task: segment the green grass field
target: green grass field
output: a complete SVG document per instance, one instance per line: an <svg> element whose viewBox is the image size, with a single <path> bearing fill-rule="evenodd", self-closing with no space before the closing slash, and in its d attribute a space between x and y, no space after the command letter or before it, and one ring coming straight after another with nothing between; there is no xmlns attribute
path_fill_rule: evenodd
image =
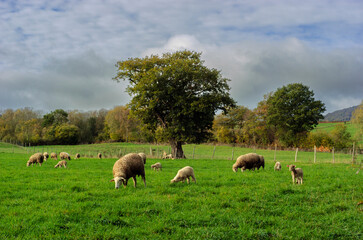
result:
<svg viewBox="0 0 363 240"><path fill-rule="evenodd" d="M347 128L347 130L351 135L353 137L355 136L358 130L357 126L353 124L350 122L340 123L342 122L333 123L329 122L329 123L320 122L313 131L317 131L322 130L320 131L330 132L339 124L345 124L345 125Z"/></svg>
<svg viewBox="0 0 363 240"><path fill-rule="evenodd" d="M358 166L344 163L333 164L325 162L313 164L311 160L302 159L295 164L304 169L304 185L292 185L291 176L287 169L286 164L294 163L294 152L277 152L278 160L282 162L283 168L281 172L273 172L274 151L261 150L256 152L265 156L266 166L264 170L233 173L232 168L233 161L215 156L215 160L204 158L177 160L166 160L148 158L145 168L147 185L146 189L139 177L137 189L130 180L127 188L114 189L114 183L109 182L112 177L112 167L117 157L98 159L86 157L69 161L67 169L55 169L56 160L49 160L41 166L26 167L26 163L31 153L24 153L24 149L13 149L11 145L0 143L0 239L363 239L363 208L356 203L363 201L362 172L355 174ZM188 165L194 167L197 183L182 183L170 184L178 169ZM150 169L150 165L158 161L163 165L163 172L155 172ZM197 146L204 149L204 155L209 155L213 146ZM217 152L224 152L231 155L231 148L219 147ZM251 149L235 149L235 155L252 151ZM150 146L130 145L137 151L143 148L150 150ZM66 150L79 150L88 146L70 147ZM112 148L113 143L95 147ZM300 153L307 159L313 153ZM188 151L195 150L193 144Z"/></svg>

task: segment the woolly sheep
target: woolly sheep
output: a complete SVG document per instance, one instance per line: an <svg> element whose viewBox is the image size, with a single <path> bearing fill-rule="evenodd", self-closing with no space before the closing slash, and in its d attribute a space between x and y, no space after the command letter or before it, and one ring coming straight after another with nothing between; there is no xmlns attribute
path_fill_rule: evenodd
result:
<svg viewBox="0 0 363 240"><path fill-rule="evenodd" d="M134 187L136 187L136 176L141 176L144 182L145 188L146 186L145 176L145 172L143 160L139 154L135 153L130 153L117 160L115 163L113 167L113 174L114 178L110 182L115 181L115 188L117 189L119 188L121 183L125 186L123 187L126 188L129 178L132 178L134 183Z"/></svg>
<svg viewBox="0 0 363 240"><path fill-rule="evenodd" d="M303 182L303 170L300 168L296 168L296 166L294 165L288 165L286 166L290 169L288 170L291 171L292 179L293 184L295 184L295 179L297 184L302 184Z"/></svg>
<svg viewBox="0 0 363 240"><path fill-rule="evenodd" d="M241 169L242 172L247 169L252 170L250 169L254 170L255 168L259 169L262 165L263 169L265 165L264 161L264 157L255 153L247 153L249 154L242 155L238 157L236 161L233 165L232 170L235 172L237 172L238 168L242 168Z"/></svg>
<svg viewBox="0 0 363 240"><path fill-rule="evenodd" d="M190 182L189 176L190 177L191 177L194 182L196 183L196 181L193 168L189 166L186 166L178 171L176 176L171 180L171 183L178 182L182 181L184 184L184 182L186 178L188 185Z"/></svg>
<svg viewBox="0 0 363 240"><path fill-rule="evenodd" d="M274 167L274 171L280 171L281 169L281 163L280 162L276 162Z"/></svg>
<svg viewBox="0 0 363 240"><path fill-rule="evenodd" d="M63 160L61 161L60 161L56 164L54 168L56 168L60 167L61 168L62 167L67 168L67 161Z"/></svg>
<svg viewBox="0 0 363 240"><path fill-rule="evenodd" d="M69 154L65 152L61 152L59 155L61 160L62 160L66 159L71 160L71 158Z"/></svg>
<svg viewBox="0 0 363 240"><path fill-rule="evenodd" d="M46 152L43 153L44 158L44 162L45 160L46 162L49 157L49 154Z"/></svg>
<svg viewBox="0 0 363 240"><path fill-rule="evenodd" d="M163 153L162 159L173 159L172 154L166 154L165 150Z"/></svg>
<svg viewBox="0 0 363 240"><path fill-rule="evenodd" d="M76 153L75 158L75 159L79 159L80 158L80 154L78 153Z"/></svg>
<svg viewBox="0 0 363 240"><path fill-rule="evenodd" d="M151 169L154 169L154 171L157 170L157 171L162 170L162 166L160 162L158 162L156 163L152 165L151 164Z"/></svg>
<svg viewBox="0 0 363 240"><path fill-rule="evenodd" d="M146 154L144 153L138 153L139 155L142 159L144 163L145 165L146 163Z"/></svg>
<svg viewBox="0 0 363 240"><path fill-rule="evenodd" d="M51 156L51 159L58 160L57 155L56 153L52 152L50 156Z"/></svg>
<svg viewBox="0 0 363 240"><path fill-rule="evenodd" d="M31 156L30 157L27 163L27 166L29 166L33 164L38 164L38 162L40 166L42 165L44 158L44 157L42 153L36 153Z"/></svg>
<svg viewBox="0 0 363 240"><path fill-rule="evenodd" d="M102 154L100 153L99 152L97 157L100 159L102 158Z"/></svg>

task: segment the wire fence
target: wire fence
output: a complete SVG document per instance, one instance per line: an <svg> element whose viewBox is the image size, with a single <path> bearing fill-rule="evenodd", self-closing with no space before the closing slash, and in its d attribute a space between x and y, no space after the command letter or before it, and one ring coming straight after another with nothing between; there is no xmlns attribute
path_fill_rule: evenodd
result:
<svg viewBox="0 0 363 240"><path fill-rule="evenodd" d="M184 155L189 159L229 160L234 161L239 156L247 153L254 152L264 156L266 161L294 162L313 163L345 163L362 164L362 150L360 147L353 145L352 148L348 148L337 151L333 149L323 151L315 147L313 149L285 148L272 147L244 146L216 145L202 144L187 144L183 146ZM129 153L145 153L147 158L156 159L161 159L166 155L170 154L171 150L170 146L164 145L138 144L128 144L120 143L100 144L76 145L22 146L10 143L6 143L8 147L0 147L0 152L15 153L21 153L31 155L37 152L48 152L48 154L54 152L58 154L61 152L65 152L69 153L72 159L78 152L84 158L97 158L100 152L103 158L117 159Z"/></svg>

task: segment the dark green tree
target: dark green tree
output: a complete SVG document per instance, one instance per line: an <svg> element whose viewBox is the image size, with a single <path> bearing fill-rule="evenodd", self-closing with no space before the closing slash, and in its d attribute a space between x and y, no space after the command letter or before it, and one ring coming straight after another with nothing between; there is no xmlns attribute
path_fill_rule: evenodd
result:
<svg viewBox="0 0 363 240"><path fill-rule="evenodd" d="M296 146L303 137L318 124L319 119L323 118L322 114L325 110L325 105L320 101L314 99L314 93L306 86L300 83L293 83L278 89L267 100L267 123L273 125L277 130L279 139L287 146Z"/></svg>
<svg viewBox="0 0 363 240"><path fill-rule="evenodd" d="M68 113L66 112L62 109L56 109L56 110L43 116L43 121L42 125L43 127L47 127L53 125L58 125L69 122L68 121Z"/></svg>
<svg viewBox="0 0 363 240"><path fill-rule="evenodd" d="M163 130L162 132L165 138L168 139L172 149L172 154L174 158L185 158L182 147L182 143L199 143L204 141L210 135L210 131L216 111L221 110L225 111L229 108L234 107L235 102L229 95L228 79L222 77L220 71L207 68L201 58L201 53L186 50L173 53L166 53L161 56L155 55L143 58L132 58L125 61L120 61L115 65L118 69L117 76L113 79L119 82L121 79L129 81L128 92L133 97L129 105L132 113L152 130L155 131L159 125Z"/></svg>

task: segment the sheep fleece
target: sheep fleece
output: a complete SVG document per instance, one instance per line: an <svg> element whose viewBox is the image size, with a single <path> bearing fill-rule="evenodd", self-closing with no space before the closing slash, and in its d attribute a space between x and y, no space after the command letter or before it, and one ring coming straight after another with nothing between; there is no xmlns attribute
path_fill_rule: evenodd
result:
<svg viewBox="0 0 363 240"><path fill-rule="evenodd" d="M242 171L246 169L253 169L257 168L258 169L262 166L264 169L264 157L260 155L253 153L247 153L249 154L242 155L238 157L234 165L233 166L233 171L235 171L236 172L238 168L241 168Z"/></svg>
<svg viewBox="0 0 363 240"><path fill-rule="evenodd" d="M29 166L33 164L38 164L39 162L40 167L43 162L44 158L44 157L42 153L36 153L32 155L29 159L27 163L27 166Z"/></svg>
<svg viewBox="0 0 363 240"><path fill-rule="evenodd" d="M140 156L140 155L135 153L131 153L124 156L115 162L114 166L113 167L113 174L114 178L117 177L122 177L126 179L127 180L132 177L135 177L141 175L144 180L145 176L145 173L143 160Z"/></svg>

